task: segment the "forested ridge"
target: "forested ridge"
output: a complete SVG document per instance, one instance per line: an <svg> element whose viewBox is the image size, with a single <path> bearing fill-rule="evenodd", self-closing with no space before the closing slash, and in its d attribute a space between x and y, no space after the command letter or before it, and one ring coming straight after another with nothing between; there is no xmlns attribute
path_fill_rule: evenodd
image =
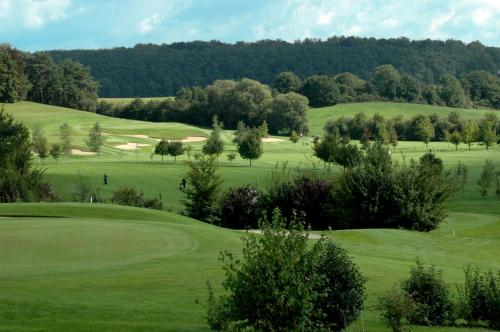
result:
<svg viewBox="0 0 500 332"><path fill-rule="evenodd" d="M500 47L487 47L478 42L466 44L457 40L437 41L430 40L412 41L406 38L386 39L347 37L333 37L326 40L308 39L291 43L278 40L264 40L251 43L241 42L230 44L214 41L207 42L197 41L157 45L149 44L139 44L132 48L120 48L93 50L58 50L49 52L56 62L66 59L75 60L91 68L91 73L100 83L99 96L104 97L137 97L174 95L181 87L204 86L218 79L232 79L251 78L267 84L271 83L278 73L290 70L303 79L313 74L334 75L343 72L350 72L364 79L370 79L375 68L384 64L392 64L402 73L411 75L426 83L436 83L446 72L461 79L466 73L475 70L485 70L495 74L500 68Z"/></svg>

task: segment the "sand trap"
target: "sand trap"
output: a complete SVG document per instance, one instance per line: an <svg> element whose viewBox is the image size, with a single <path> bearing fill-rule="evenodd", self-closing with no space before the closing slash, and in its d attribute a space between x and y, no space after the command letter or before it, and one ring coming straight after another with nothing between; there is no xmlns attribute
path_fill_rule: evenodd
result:
<svg viewBox="0 0 500 332"><path fill-rule="evenodd" d="M206 137L196 136L191 136L181 140L181 142L185 143L196 142L201 142L207 140L207 138Z"/></svg>
<svg viewBox="0 0 500 332"><path fill-rule="evenodd" d="M114 147L116 148L124 150L135 150L140 148L141 147L151 146L150 145L150 144L131 143L130 143L125 144L117 145Z"/></svg>
<svg viewBox="0 0 500 332"><path fill-rule="evenodd" d="M268 137L267 138L263 138L262 141L265 143L272 143L281 142L285 142L285 140L284 139Z"/></svg>
<svg viewBox="0 0 500 332"><path fill-rule="evenodd" d="M74 155L96 155L96 153L95 152L83 151L82 151L78 149L71 149L71 154Z"/></svg>
<svg viewBox="0 0 500 332"><path fill-rule="evenodd" d="M135 138L148 139L154 139L146 135L140 134L136 134L134 135L123 135L123 136Z"/></svg>
<svg viewBox="0 0 500 332"><path fill-rule="evenodd" d="M162 140L158 138L154 138L147 135L141 134L137 134L125 135L106 133L102 134L109 135L127 137L144 139L148 139L156 141L160 141ZM184 139L180 140L180 141L184 143L201 142L207 140L207 138L206 137L198 136L189 136ZM128 150L132 149L134 148L126 147L126 148L121 145L119 146L115 146L118 148ZM140 144L137 146L141 146ZM131 143L134 144L136 143Z"/></svg>
<svg viewBox="0 0 500 332"><path fill-rule="evenodd" d="M307 238L317 240L321 239L321 234L311 233L309 233L309 237ZM255 229L257 230L248 230L249 232L257 234L262 234L262 231L259 229Z"/></svg>

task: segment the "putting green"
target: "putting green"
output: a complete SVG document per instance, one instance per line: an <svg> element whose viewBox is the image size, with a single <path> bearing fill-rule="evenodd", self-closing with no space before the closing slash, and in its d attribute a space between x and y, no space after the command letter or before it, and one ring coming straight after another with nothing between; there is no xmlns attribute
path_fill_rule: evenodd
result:
<svg viewBox="0 0 500 332"><path fill-rule="evenodd" d="M53 218L1 218L0 223L0 240L2 251L0 258L0 275L23 275L53 272L66 272L93 271L118 266L134 264L175 255L191 249L197 245L195 240L182 231L173 229L165 225L145 224L127 221L86 220L82 219Z"/></svg>

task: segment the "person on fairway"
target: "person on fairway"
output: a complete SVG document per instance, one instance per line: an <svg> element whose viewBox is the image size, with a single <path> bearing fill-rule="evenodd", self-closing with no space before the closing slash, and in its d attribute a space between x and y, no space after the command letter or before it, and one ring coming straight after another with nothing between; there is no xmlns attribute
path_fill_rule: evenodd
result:
<svg viewBox="0 0 500 332"><path fill-rule="evenodd" d="M106 172L103 177L104 185L107 185L108 183L108 176Z"/></svg>
<svg viewBox="0 0 500 332"><path fill-rule="evenodd" d="M187 182L185 178L182 178L182 179L179 186L179 190L184 191L186 188Z"/></svg>

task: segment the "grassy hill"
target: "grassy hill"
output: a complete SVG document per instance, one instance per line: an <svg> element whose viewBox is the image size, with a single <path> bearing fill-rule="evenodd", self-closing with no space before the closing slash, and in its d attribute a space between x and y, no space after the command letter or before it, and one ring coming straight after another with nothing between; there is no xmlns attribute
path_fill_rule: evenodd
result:
<svg viewBox="0 0 500 332"><path fill-rule="evenodd" d="M208 331L204 318L207 295L205 283L208 278L215 283L219 292L223 274L217 259L219 251L226 249L239 253L241 232L219 228L172 213L108 205L67 204L0 204L0 275L0 330L62 330L83 331L93 330L108 331ZM361 230L328 232L328 235L347 249L368 279L368 297L363 317L366 331L388 331L379 320L374 304L375 296L406 275L418 255L426 264L433 264L443 270L445 279L451 283L463 282L463 267L471 262L483 269L500 269L500 261L496 254L500 249L500 221L497 216L459 213L454 213L440 230L426 234L395 230ZM470 329L447 329L418 327L414 331L474 331ZM361 320L351 329L361 330Z"/></svg>

